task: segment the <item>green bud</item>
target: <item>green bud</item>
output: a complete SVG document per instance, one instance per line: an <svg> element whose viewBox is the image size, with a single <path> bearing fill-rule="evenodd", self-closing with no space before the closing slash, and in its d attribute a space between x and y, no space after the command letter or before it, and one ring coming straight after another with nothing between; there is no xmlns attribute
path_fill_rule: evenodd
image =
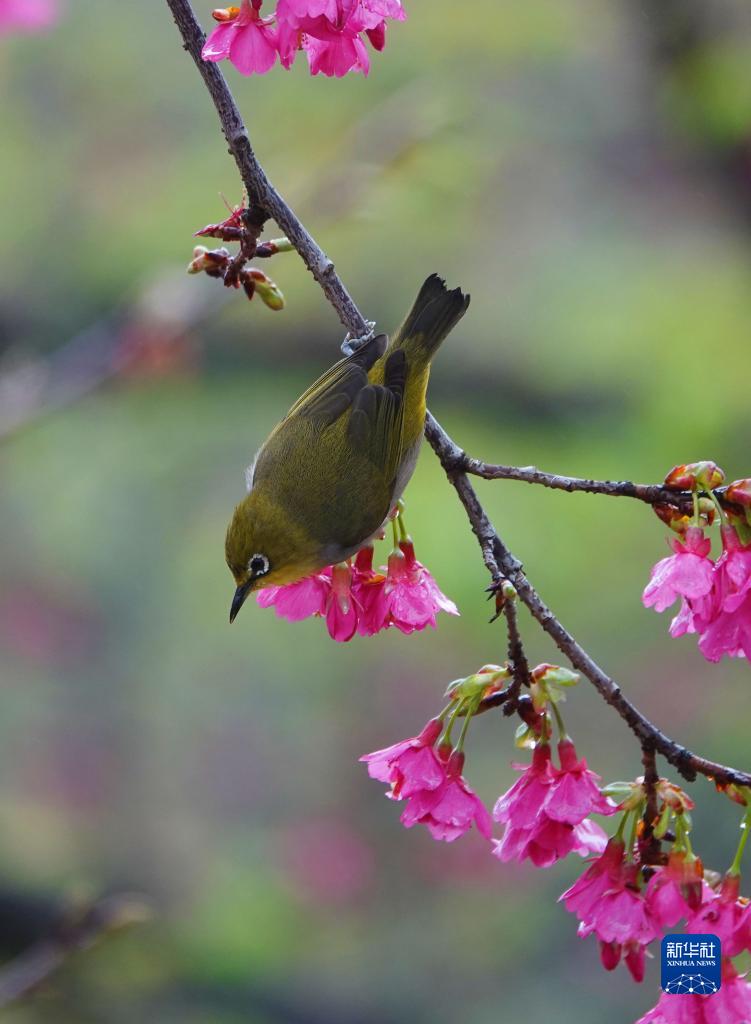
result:
<svg viewBox="0 0 751 1024"><path fill-rule="evenodd" d="M285 303L283 294L274 282L263 272L254 268L249 268L246 272L246 277L252 285L252 293L257 294L267 307L275 311L279 311L284 308ZM246 287L246 292L251 290Z"/></svg>
<svg viewBox="0 0 751 1024"><path fill-rule="evenodd" d="M503 684L512 676L507 666L485 665L477 672L463 679L456 680L449 684L445 694L446 698L464 700L477 703L483 698L498 692L503 689Z"/></svg>
<svg viewBox="0 0 751 1024"><path fill-rule="evenodd" d="M515 747L522 749L532 749L536 746L537 740L536 736L533 730L524 723L520 723L515 732Z"/></svg>
<svg viewBox="0 0 751 1024"><path fill-rule="evenodd" d="M653 830L654 837L658 839L663 839L668 829L671 815L671 810L669 806L665 805Z"/></svg>

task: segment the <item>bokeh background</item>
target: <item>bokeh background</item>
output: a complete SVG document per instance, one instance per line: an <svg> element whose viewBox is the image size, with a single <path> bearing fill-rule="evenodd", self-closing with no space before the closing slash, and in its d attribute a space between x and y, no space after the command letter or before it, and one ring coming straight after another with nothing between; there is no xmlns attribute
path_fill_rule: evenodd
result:
<svg viewBox="0 0 751 1024"><path fill-rule="evenodd" d="M463 612L423 635L388 634L337 646L317 620L291 625L250 604L229 629L230 578L223 561L224 529L255 448L301 390L336 357L342 329L294 253L263 263L288 298L281 314L184 272L197 230L241 196L210 102L162 2L68 3L49 33L0 40L0 850L0 944L8 957L101 893L142 892L153 918L74 957L37 996L3 1012L9 1024L88 1022L183 1024L351 1024L545 1021L630 1024L657 999L655 967L642 987L600 968L595 942L576 939L575 922L554 900L582 869L578 858L547 871L498 864L475 835L448 846L398 824L398 810L357 763L358 755L414 732L438 707L446 683L504 655L503 627L487 624L486 573L453 492L426 448L408 494L408 522L421 556ZM473 0L412 0L367 79L312 80L301 66L254 80L228 74L266 170L336 263L362 310L386 330L396 325L426 273L435 270L472 292L472 308L435 363L430 406L459 443L481 457L577 474L656 481L676 462L715 457L732 476L749 475L751 262L751 15L746 0ZM561 618L662 727L713 758L748 766L748 664L707 666L691 642L667 639L668 619L643 610L639 597L651 564L665 553L665 529L638 503L496 483L478 485L492 518ZM570 696L566 718L580 748L605 779L634 777L640 769L636 743L585 682ZM488 803L512 781L513 723L489 714L472 726L467 776ZM736 845L738 809L698 782L695 843L711 867L726 868ZM520 615L532 661L556 660L550 644Z"/></svg>

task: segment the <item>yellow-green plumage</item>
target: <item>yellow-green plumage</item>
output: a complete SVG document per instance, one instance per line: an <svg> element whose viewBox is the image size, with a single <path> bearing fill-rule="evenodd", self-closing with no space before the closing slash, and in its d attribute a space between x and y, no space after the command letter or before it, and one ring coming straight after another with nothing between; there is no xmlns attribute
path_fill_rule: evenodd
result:
<svg viewBox="0 0 751 1024"><path fill-rule="evenodd" d="M424 284L408 316L387 347L385 335L377 336L327 371L295 404L263 445L250 472L249 493L236 508L226 537L226 559L238 587L232 618L250 590L294 581L352 555L378 531L400 496L413 471L423 434L430 363L439 345L466 310L469 300L458 288L450 292L435 274Z"/></svg>

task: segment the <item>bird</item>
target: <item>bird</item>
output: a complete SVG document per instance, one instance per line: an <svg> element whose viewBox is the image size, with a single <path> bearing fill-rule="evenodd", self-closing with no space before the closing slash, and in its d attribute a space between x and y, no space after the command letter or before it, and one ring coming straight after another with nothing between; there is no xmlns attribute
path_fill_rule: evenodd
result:
<svg viewBox="0 0 751 1024"><path fill-rule="evenodd" d="M390 341L385 334L374 335L329 369L298 399L262 445L246 475L248 493L235 509L226 534L225 557L236 586L229 617L232 623L250 593L267 587L290 584L349 558L380 532L414 472L424 431L426 397L431 361L442 341L466 312L471 298L458 288L449 290L437 273L426 278L409 313Z"/></svg>

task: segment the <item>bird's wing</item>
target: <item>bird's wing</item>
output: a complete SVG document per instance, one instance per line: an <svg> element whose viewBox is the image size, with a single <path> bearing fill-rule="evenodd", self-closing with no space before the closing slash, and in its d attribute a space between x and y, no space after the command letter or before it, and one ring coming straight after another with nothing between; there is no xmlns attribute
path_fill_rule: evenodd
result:
<svg viewBox="0 0 751 1024"><path fill-rule="evenodd" d="M404 394L407 367L404 350L398 349L389 355L384 368L384 380L382 385L370 384L359 390L352 403L352 410L347 429L354 450L366 456L370 462L383 471L387 481L394 478L401 460L404 411Z"/></svg>
<svg viewBox="0 0 751 1024"><path fill-rule="evenodd" d="M286 416L285 421L295 416L303 416L322 429L331 425L351 406L359 392L368 385L368 372L374 364L384 353L388 338L384 335L378 335L369 340L352 355L339 361L321 376L293 405Z"/></svg>
<svg viewBox="0 0 751 1024"><path fill-rule="evenodd" d="M383 385L369 383L368 372L383 354L387 343L386 335L378 335L364 345L351 356L339 361L300 397L285 418L303 417L320 429L330 427L351 410L346 432L355 452L365 457L389 478L394 476L400 460L402 447L403 403L406 374L406 362L403 350L394 351L385 363Z"/></svg>

